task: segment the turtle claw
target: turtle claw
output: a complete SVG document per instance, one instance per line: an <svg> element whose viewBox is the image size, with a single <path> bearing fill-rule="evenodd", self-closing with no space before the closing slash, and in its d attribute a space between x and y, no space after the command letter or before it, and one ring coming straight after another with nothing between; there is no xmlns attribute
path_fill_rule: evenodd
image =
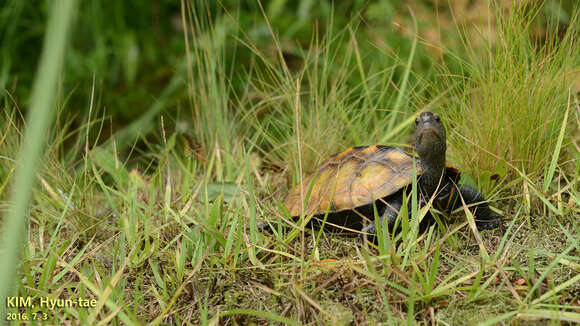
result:
<svg viewBox="0 0 580 326"><path fill-rule="evenodd" d="M367 225L361 229L361 234L360 232L357 238L358 242L362 243L365 239L366 240L370 242L375 242L376 238L376 234L377 232L376 228L374 224L369 224Z"/></svg>
<svg viewBox="0 0 580 326"><path fill-rule="evenodd" d="M499 228L501 224L501 216L494 214L487 220L484 220L476 221L476 226L478 230L478 231L482 231L493 230Z"/></svg>

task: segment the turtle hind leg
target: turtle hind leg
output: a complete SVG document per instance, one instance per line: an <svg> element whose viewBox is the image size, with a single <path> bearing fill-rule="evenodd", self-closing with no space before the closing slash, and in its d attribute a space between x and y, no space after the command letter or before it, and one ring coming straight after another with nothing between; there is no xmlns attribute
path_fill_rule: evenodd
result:
<svg viewBox="0 0 580 326"><path fill-rule="evenodd" d="M479 231L496 229L500 226L501 216L493 212L485 201L484 196L480 192L469 186L465 185L460 185L459 191L464 200L467 205L477 204L469 208L475 217L476 225ZM461 198L454 198L455 206L461 206Z"/></svg>

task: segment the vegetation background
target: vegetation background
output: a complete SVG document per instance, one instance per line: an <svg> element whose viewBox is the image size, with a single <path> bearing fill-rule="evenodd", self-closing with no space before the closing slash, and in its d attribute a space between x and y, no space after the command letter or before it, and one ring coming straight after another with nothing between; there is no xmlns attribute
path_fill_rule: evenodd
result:
<svg viewBox="0 0 580 326"><path fill-rule="evenodd" d="M94 307L0 307L1 318L17 324L25 318L41 324L244 324L276 322L284 324L459 324L580 323L579 171L580 13L574 1L411 0L293 1L87 1L5 1L0 9L0 211L2 237L0 276L0 296L64 299L97 299ZM461 209L453 220L441 216L437 227L422 235L409 226L400 235L383 237L377 245L359 245L351 238L309 231L291 222L281 203L285 193L325 157L350 146L377 143L400 146L410 150L413 115L427 109L441 113L448 131L449 160L466 174L463 181L477 186L505 218L502 229L479 234L473 227L473 217ZM256 226L264 221L293 227L270 235L260 234ZM425 210L408 221L413 227Z"/></svg>

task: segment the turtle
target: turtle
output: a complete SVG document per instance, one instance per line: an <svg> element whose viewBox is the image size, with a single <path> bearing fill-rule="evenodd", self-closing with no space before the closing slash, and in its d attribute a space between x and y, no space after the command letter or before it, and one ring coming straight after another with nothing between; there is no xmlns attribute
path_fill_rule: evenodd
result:
<svg viewBox="0 0 580 326"><path fill-rule="evenodd" d="M439 115L426 111L419 114L415 120L415 149L418 155L418 159L397 147L376 145L351 147L322 161L317 171L306 177L288 192L284 204L296 222L302 213L307 217L312 216L307 225L316 228L324 227L325 230L372 235L376 233L375 224L366 222L374 221L375 207L384 226L385 220L390 231L394 231L395 223L403 202L407 202L411 213L411 200L404 201L404 197L410 195L414 170L417 175L419 205L423 207L433 196L433 206L439 210L448 213L462 205L461 196L475 217L478 230L488 230L497 228L502 217L492 211L479 191L467 185L457 185L461 174L457 169L446 163L446 132ZM432 216L428 213L419 227L424 228L432 223ZM302 203L306 197L308 202Z"/></svg>

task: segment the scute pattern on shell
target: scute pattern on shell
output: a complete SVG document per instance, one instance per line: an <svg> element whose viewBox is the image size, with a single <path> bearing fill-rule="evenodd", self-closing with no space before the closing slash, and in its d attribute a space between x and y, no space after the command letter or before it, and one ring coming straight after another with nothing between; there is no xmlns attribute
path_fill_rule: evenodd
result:
<svg viewBox="0 0 580 326"><path fill-rule="evenodd" d="M378 199L393 194L402 188L412 183L413 169L413 157L398 148L387 146L374 145L370 146L352 147L343 152L329 157L322 162L317 172L306 177L302 182L291 189L285 200L285 204L292 216L299 216L302 211L302 201L307 195L309 189L312 185L311 195L303 210L306 215L315 215L335 212L352 209L356 207L371 203ZM421 167L417 161L416 167L417 173L421 174Z"/></svg>

